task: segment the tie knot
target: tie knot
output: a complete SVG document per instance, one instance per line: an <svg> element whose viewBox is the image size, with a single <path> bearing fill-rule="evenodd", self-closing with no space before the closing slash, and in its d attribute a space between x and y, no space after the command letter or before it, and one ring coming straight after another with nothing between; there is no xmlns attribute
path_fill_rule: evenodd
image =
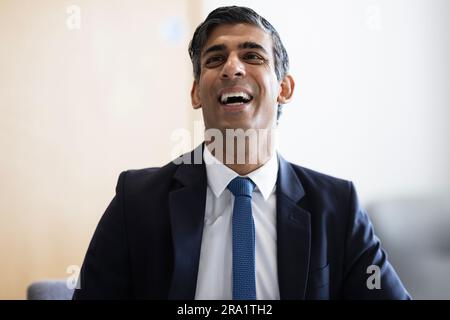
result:
<svg viewBox="0 0 450 320"><path fill-rule="evenodd" d="M227 187L235 197L238 196L247 196L251 198L252 197L252 193L255 187L255 185L252 181L251 179L247 178L240 177L236 177L229 183Z"/></svg>

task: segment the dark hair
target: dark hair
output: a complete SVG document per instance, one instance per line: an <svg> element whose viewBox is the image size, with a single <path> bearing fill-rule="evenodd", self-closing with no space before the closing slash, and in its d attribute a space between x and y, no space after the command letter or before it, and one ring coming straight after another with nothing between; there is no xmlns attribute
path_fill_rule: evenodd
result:
<svg viewBox="0 0 450 320"><path fill-rule="evenodd" d="M194 78L198 81L201 73L201 63L200 65L201 52L210 34L215 27L225 24L230 24L245 23L257 26L271 35L273 44L273 51L275 71L277 78L279 81L287 75L289 67L289 60L287 52L276 29L264 18L250 8L235 6L229 6L225 7L220 7L210 12L206 19L197 27L190 42L188 51L193 65ZM282 105L278 105L277 120L281 114Z"/></svg>

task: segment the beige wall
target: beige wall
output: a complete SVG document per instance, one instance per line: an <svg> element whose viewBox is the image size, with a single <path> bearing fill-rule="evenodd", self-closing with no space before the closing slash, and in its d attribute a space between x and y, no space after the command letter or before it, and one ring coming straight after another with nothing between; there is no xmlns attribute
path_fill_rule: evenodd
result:
<svg viewBox="0 0 450 320"><path fill-rule="evenodd" d="M184 127L191 128L192 120L200 116L191 111L189 96L192 76L187 50L193 26L200 20L199 1L186 0L144 1L114 1L108 0L76 1L43 0L39 1L0 0L0 217L0 299L23 299L28 283L41 279L67 277L66 268L70 265L81 265L84 254L98 220L113 196L117 177L121 170L160 165L170 160L173 143L170 139L173 130ZM71 4L80 7L80 29L76 29L76 13L66 11Z"/></svg>

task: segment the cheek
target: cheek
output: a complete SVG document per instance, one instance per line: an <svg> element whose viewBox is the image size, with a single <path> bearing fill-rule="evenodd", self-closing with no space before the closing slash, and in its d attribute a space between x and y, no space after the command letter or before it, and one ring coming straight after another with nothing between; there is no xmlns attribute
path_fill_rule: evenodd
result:
<svg viewBox="0 0 450 320"><path fill-rule="evenodd" d="M213 92L212 87L212 80L208 78L207 74L206 74L201 78L199 88L199 94L202 100L204 101L208 101L212 99L212 95L211 93Z"/></svg>
<svg viewBox="0 0 450 320"><path fill-rule="evenodd" d="M265 88L264 98L267 102L268 103L274 104L277 103L278 99L278 97L281 91L281 87L276 83L270 82Z"/></svg>
<svg viewBox="0 0 450 320"><path fill-rule="evenodd" d="M281 86L280 85L276 79L276 75L271 73L267 74L265 74L261 79L261 85L262 83L261 89L265 100L266 99L267 99L271 101L277 101L278 96L281 90Z"/></svg>

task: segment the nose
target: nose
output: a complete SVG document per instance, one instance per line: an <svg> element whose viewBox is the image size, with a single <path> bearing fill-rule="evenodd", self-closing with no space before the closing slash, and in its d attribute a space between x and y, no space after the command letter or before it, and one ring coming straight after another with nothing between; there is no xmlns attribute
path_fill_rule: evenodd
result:
<svg viewBox="0 0 450 320"><path fill-rule="evenodd" d="M244 65L237 55L232 53L228 57L222 68L221 75L221 79L225 79L230 80L236 78L241 78L245 76L245 67Z"/></svg>

